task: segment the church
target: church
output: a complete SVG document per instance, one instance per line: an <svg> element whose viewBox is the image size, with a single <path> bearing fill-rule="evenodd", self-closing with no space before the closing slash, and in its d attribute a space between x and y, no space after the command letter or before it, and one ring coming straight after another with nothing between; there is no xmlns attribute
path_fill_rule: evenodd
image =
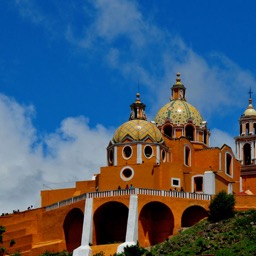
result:
<svg viewBox="0 0 256 256"><path fill-rule="evenodd" d="M211 147L209 143L210 133L207 123L196 108L187 101L187 94L185 85L181 82L181 75L177 73L176 80L171 88L170 97L155 115L154 121L147 120L146 111L146 105L142 102L141 95L137 92L135 100L123 115L127 115L127 121L119 126L114 133L106 149L107 166L102 166L92 180L77 181L75 187L62 189L41 191L41 207L0 217L0 225L5 226L4 245L7 249L11 238L17 243L7 251L11 252L20 251L22 255L29 256L39 255L47 251L57 252L65 250L72 252L74 256L91 255L104 250L106 256L123 251L124 247L138 243L144 247L155 245L176 234L183 228L189 227L208 216L208 208L211 198L217 193L224 190L235 195L237 210L241 209L256 208L256 144L256 111L253 106L251 96L247 108L239 120L240 126L239 136L235 137L237 156L228 145L224 144L220 147Z"/></svg>

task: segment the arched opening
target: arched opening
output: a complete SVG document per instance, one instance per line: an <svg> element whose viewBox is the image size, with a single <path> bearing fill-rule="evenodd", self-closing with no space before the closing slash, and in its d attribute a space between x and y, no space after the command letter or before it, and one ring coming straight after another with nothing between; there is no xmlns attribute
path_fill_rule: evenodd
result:
<svg viewBox="0 0 256 256"><path fill-rule="evenodd" d="M172 138L172 132L173 130L171 125L167 125L163 128L164 132L164 133L167 137Z"/></svg>
<svg viewBox="0 0 256 256"><path fill-rule="evenodd" d="M201 176L197 176L199 177L194 177L194 191L197 192L203 192L203 177Z"/></svg>
<svg viewBox="0 0 256 256"><path fill-rule="evenodd" d="M204 133L204 144L207 144L207 130L205 128Z"/></svg>
<svg viewBox="0 0 256 256"><path fill-rule="evenodd" d="M165 204L158 202L150 202L143 207L140 213L139 218L140 226L143 230L143 232L138 232L141 234L140 241L144 241L144 244L141 246L147 246L154 245L163 241L171 235L173 234L174 222L174 218L171 210Z"/></svg>
<svg viewBox="0 0 256 256"><path fill-rule="evenodd" d="M251 147L249 143L246 143L243 148L244 158L244 165L250 165L251 163Z"/></svg>
<svg viewBox="0 0 256 256"><path fill-rule="evenodd" d="M181 221L182 227L190 227L197 223L201 220L206 217L208 217L208 213L203 207L199 206L191 206L184 211L182 215L182 219Z"/></svg>
<svg viewBox="0 0 256 256"><path fill-rule="evenodd" d="M194 127L191 125L187 125L185 129L186 137L188 140L193 141L194 141Z"/></svg>
<svg viewBox="0 0 256 256"><path fill-rule="evenodd" d="M108 159L109 165L113 165L113 161L114 157L113 149L110 149L108 152Z"/></svg>
<svg viewBox="0 0 256 256"><path fill-rule="evenodd" d="M256 135L256 123L253 124L254 132L253 134Z"/></svg>
<svg viewBox="0 0 256 256"><path fill-rule="evenodd" d="M68 213L64 221L63 227L65 236L66 243L66 247L68 252L74 252L72 251L81 245L82 230L84 215L82 211L80 209L76 208L74 208Z"/></svg>
<svg viewBox="0 0 256 256"><path fill-rule="evenodd" d="M96 239L96 245L102 244L106 244L119 242L123 242L125 241L127 221L128 217L128 208L124 204L117 202L108 202L99 207L96 211L94 215L94 219Z"/></svg>
<svg viewBox="0 0 256 256"><path fill-rule="evenodd" d="M240 137L242 134L242 124L240 124Z"/></svg>
<svg viewBox="0 0 256 256"><path fill-rule="evenodd" d="M232 155L231 155L228 153L226 153L226 172L228 175L232 175Z"/></svg>
<svg viewBox="0 0 256 256"><path fill-rule="evenodd" d="M249 123L246 123L246 135L249 135Z"/></svg>
<svg viewBox="0 0 256 256"><path fill-rule="evenodd" d="M191 149L187 146L185 146L184 151L185 151L184 154L184 164L188 166L191 166Z"/></svg>

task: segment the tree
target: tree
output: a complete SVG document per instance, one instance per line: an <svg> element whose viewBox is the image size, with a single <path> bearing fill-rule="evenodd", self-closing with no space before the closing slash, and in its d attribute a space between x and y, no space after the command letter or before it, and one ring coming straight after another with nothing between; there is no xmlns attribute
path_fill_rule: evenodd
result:
<svg viewBox="0 0 256 256"><path fill-rule="evenodd" d="M209 207L210 212L209 215L209 220L215 222L225 219L227 219L234 216L234 213L235 199L233 194L228 194L224 191L220 191L211 201Z"/></svg>
<svg viewBox="0 0 256 256"><path fill-rule="evenodd" d="M3 234L6 230L4 226L0 226L0 244L4 243L3 242ZM0 247L0 256L2 256L6 254L6 248L4 247ZM16 243L14 239L11 239L10 242L9 247L11 247ZM15 253L15 255L20 255L19 253Z"/></svg>

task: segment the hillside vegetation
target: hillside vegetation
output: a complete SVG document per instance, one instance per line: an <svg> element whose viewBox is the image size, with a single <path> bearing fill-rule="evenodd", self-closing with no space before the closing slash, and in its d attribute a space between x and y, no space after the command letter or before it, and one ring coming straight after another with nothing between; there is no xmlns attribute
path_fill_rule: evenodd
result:
<svg viewBox="0 0 256 256"><path fill-rule="evenodd" d="M215 223L205 220L202 221L190 228L182 232L170 239L152 248L150 253L153 255L170 255L174 256L193 255L207 255L211 254L217 256L229 256L234 255L249 256L256 255L256 210L249 210L247 211L237 212L233 218L225 219Z"/></svg>
<svg viewBox="0 0 256 256"><path fill-rule="evenodd" d="M190 256L199 255L230 256L251 256L256 255L256 210L249 210L235 213L234 217L222 220L215 223L206 219L167 240L162 243L155 246L148 250L136 246L125 248L125 252L117 255L120 256L137 256L141 255L148 256L182 256L186 255Z"/></svg>

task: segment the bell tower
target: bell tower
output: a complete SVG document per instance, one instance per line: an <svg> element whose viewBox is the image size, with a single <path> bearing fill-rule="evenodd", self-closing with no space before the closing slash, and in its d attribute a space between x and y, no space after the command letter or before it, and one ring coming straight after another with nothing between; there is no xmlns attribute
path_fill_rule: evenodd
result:
<svg viewBox="0 0 256 256"><path fill-rule="evenodd" d="M236 149L237 153L237 157L241 164L241 174L243 187L243 191L246 191L248 189L253 190L253 187L255 187L256 179L256 111L253 106L252 102L252 98L251 96L252 92L250 89L249 93L250 97L249 99L249 103L247 108L241 116L239 120L240 128L239 136L235 137ZM256 194L256 190L251 192L254 192L252 193Z"/></svg>

